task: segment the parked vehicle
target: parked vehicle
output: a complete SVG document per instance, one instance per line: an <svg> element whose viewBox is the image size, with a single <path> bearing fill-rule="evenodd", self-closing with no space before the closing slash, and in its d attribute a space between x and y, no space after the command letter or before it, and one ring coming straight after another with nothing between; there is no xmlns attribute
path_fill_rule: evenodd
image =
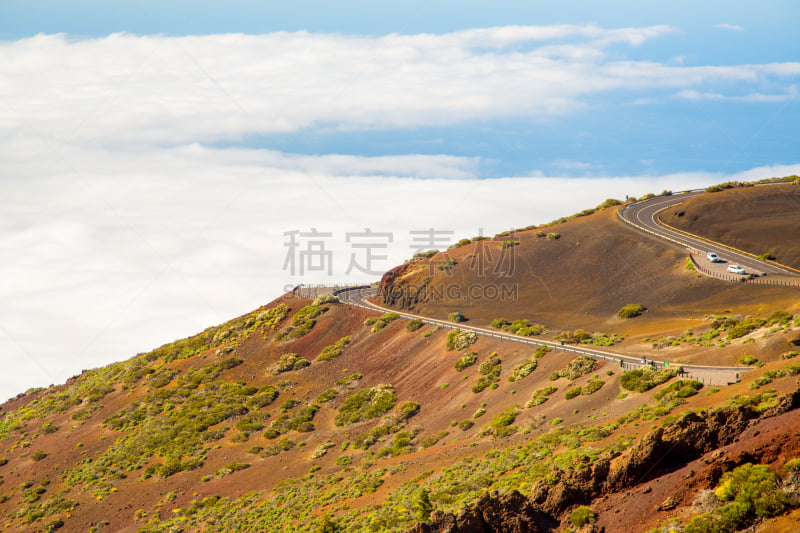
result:
<svg viewBox="0 0 800 533"><path fill-rule="evenodd" d="M744 268L738 265L729 265L727 269L727 271L731 273L744 275L746 272Z"/></svg>
<svg viewBox="0 0 800 533"><path fill-rule="evenodd" d="M721 262L721 260L717 254L713 252L708 252L706 257L710 262L715 263Z"/></svg>

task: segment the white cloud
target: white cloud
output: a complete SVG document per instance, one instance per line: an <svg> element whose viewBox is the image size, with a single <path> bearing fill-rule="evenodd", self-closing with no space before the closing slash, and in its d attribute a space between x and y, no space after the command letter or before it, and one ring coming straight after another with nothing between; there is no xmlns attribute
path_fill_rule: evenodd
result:
<svg viewBox="0 0 800 533"><path fill-rule="evenodd" d="M780 93L782 80L800 75L800 63L688 67L645 61L611 61L605 52L614 45L613 58L624 57L624 49L675 31L668 27L605 29L593 25L521 26L469 30L440 35L345 36L292 33L176 37L117 34L97 39L74 39L58 34L0 43L0 139L0 174L4 188L0 200L0 361L13 370L0 377L0 396L10 396L30 386L59 382L80 370L122 359L247 311L280 295L285 284L313 279L292 277L283 272L285 231L315 228L334 233L335 279L341 279L350 255L344 233L369 229L395 232L384 269L411 255L407 231L432 227L453 230L456 238L548 221L596 204L607 197L701 186L728 178L717 174L558 179L537 170L519 178L480 180L481 160L447 155L299 155L243 148L211 148L216 143L238 144L249 135L288 132L419 127L512 117L538 118L585 109L591 96L606 91L627 91L641 103L657 101L636 91L666 88L697 99L750 84L796 98L791 87ZM561 169L585 168L585 163L561 161ZM770 97L752 89L750 98Z"/></svg>
<svg viewBox="0 0 800 533"><path fill-rule="evenodd" d="M246 312L280 295L286 284L336 280L367 281L371 276L345 274L352 251L344 235L366 229L393 232L394 240L384 252L389 258L372 266L377 270L387 269L412 255L409 231L433 228L454 231L452 239L500 231L547 221L597 204L605 198L691 188L732 178L721 174L690 173L661 176L582 178L529 177L475 180L471 171L480 161L444 156L373 158L354 156L300 156L260 150L214 149L194 145L141 153L60 147L57 168L42 169L39 162L12 158L15 146L0 146L0 176L21 175L26 179L6 179L0 207L4 215L0 229L0 353L0 361L13 370L0 377L0 396L11 396L29 387L61 382L82 369L117 361ZM313 229L334 234L326 241L334 253L333 277L314 273L301 277L282 269L287 253L285 231ZM757 169L737 175L736 179L798 173L800 165ZM451 179L432 178L434 172Z"/></svg>
<svg viewBox="0 0 800 533"><path fill-rule="evenodd" d="M589 96L606 91L636 91L665 87L691 91L706 83L754 83L800 75L800 63L688 67L644 61L611 61L604 52L611 45L634 46L676 30L665 26L617 29L569 25L561 26L518 26L469 30L439 35L354 36L300 32L259 35L234 34L178 37L117 34L95 39L72 39L63 35L44 35L0 44L0 62L4 69L4 83L0 84L0 134L4 139L127 147L239 141L249 135L300 131L311 128L341 130L452 125L465 121L525 116L543 117L583 110Z"/></svg>
<svg viewBox="0 0 800 533"><path fill-rule="evenodd" d="M735 31L743 31L746 29L743 27L738 25L723 23L719 23L721 24L716 24L711 27L713 27L719 29L723 29Z"/></svg>
<svg viewBox="0 0 800 533"><path fill-rule="evenodd" d="M677 98L682 99L699 101L704 100L735 101L765 103L772 103L789 101L798 99L798 91L796 85L791 85L783 93L777 94L751 93L743 95L728 96L720 93L700 92L693 90L683 90L673 95Z"/></svg>

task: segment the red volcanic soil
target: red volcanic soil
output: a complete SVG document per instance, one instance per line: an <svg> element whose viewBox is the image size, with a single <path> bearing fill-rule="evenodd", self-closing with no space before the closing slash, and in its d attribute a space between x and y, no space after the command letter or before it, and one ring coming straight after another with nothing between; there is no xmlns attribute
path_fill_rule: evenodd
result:
<svg viewBox="0 0 800 533"><path fill-rule="evenodd" d="M778 262L800 270L800 186L793 184L771 185L730 189L694 197L661 213L660 220L673 227L758 255L772 253Z"/></svg>
<svg viewBox="0 0 800 533"><path fill-rule="evenodd" d="M666 336L679 336L688 328L707 327L705 316L718 314L767 315L775 310L800 311L797 289L736 284L708 278L686 268L686 250L640 233L618 220L616 207L549 228L524 232L497 240L518 240L520 245L506 248L505 254L513 253L513 264L507 257L498 272L491 272L492 258L497 265L504 250L498 241L481 241L442 252L429 261L417 261L400 266L384 275L379 303L423 315L444 318L450 313L460 311L472 324L484 326L499 316L510 320L525 319L547 326L551 332L581 328L589 331L629 335L630 340ZM643 304L647 310L643 315L629 320L618 319L617 310L629 303ZM735 357L722 361L716 353L703 360L707 363L731 363ZM456 261L450 269L438 268L449 259ZM549 239L544 234L558 231L560 239ZM787 349L782 342L774 355ZM482 270L480 260L490 267ZM644 346L635 346L637 353Z"/></svg>

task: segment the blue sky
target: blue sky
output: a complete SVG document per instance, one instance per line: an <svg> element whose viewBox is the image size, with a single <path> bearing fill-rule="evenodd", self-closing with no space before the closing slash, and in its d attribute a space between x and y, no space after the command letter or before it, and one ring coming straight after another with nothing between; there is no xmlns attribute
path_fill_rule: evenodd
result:
<svg viewBox="0 0 800 533"><path fill-rule="evenodd" d="M0 376L0 397L63 380L82 369L117 361L249 311L275 298L295 283L369 280L413 254L410 232L431 227L452 232L453 240L546 222L600 203L605 198L698 187L732 179L754 179L800 172L795 126L800 118L800 56L794 27L800 11L795 2L530 2L279 2L32 1L4 0L0 7L0 251L0 360L15 371ZM299 275L286 270L286 232L314 229L332 234L327 246L337 255L333 271ZM353 249L345 235L367 229L392 233L394 238L372 275L345 272Z"/></svg>
<svg viewBox="0 0 800 533"><path fill-rule="evenodd" d="M654 61L668 65L680 61L683 67L748 65L797 61L800 51L793 25L800 13L796 3L788 1L769 2L768 7L747 2L533 2L507 1L488 4L481 2L248 2L133 1L129 2L80 1L76 2L5 0L0 7L0 36L9 41L42 33L66 33L74 37L103 37L115 32L180 36L235 32L253 34L292 31L378 36L389 34L445 33L473 28L513 25L594 24L607 28L667 25L675 30L635 46L619 44L606 48L607 60ZM692 170L733 172L762 165L795 162L795 144L784 128L799 117L797 98L770 103L676 98L673 88L651 87L644 91L635 89L594 92L581 100L586 108L548 120L541 117L481 117L477 120L460 120L457 127L417 127L363 132L312 128L274 135L251 135L243 140L249 146L299 153L359 153L365 155L436 153L483 157L480 177L523 175L536 170L548 173L566 170L552 165L553 161L577 160L594 174L670 173ZM711 80L691 90L734 96L756 91L777 96L797 83L797 76L726 85L719 93ZM587 175L574 169L571 174Z"/></svg>

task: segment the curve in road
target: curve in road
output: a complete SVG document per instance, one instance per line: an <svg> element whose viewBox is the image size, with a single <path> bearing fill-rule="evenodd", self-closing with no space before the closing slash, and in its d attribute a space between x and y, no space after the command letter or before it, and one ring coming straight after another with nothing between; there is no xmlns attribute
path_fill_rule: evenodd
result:
<svg viewBox="0 0 800 533"><path fill-rule="evenodd" d="M769 263L732 249L673 229L658 222L657 217L658 213L664 210L677 205L693 197L703 194L705 190L694 190L665 196L658 196L625 205L619 212L620 218L629 224L647 233L691 250L701 251L703 255L708 252L714 252L729 263L738 264L744 267L747 272L777 275L796 276L795 272L775 264Z"/></svg>

